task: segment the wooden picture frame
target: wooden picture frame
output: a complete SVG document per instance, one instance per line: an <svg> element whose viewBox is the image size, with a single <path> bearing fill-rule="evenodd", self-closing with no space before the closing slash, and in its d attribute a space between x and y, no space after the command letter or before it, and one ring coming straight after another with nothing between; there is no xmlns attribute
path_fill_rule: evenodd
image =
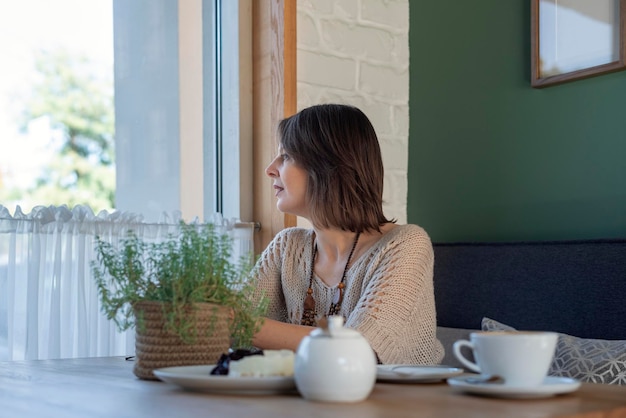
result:
<svg viewBox="0 0 626 418"><path fill-rule="evenodd" d="M626 69L626 0L598 0L588 1L566 0L531 0L531 87L540 88Z"/></svg>

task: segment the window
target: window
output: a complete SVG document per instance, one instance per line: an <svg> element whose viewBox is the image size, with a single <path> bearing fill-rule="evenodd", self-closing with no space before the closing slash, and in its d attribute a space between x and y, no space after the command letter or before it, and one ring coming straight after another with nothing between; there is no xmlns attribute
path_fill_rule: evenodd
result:
<svg viewBox="0 0 626 418"><path fill-rule="evenodd" d="M197 217L207 219L215 212L222 212L224 216L252 220L251 202L247 199L252 195L251 114L251 3L217 0L61 0L53 2L42 0L26 0L0 5L1 48L6 58L0 92L29 86L31 80L14 78L31 72L19 66L29 51L19 41L32 38L75 48L78 44L91 63L90 71L108 75L110 100L114 97L115 121L108 136L112 147L115 142L115 165L110 167L108 178L111 189L115 189L115 209L142 213L147 220L156 220L165 212L181 210L185 218ZM47 129L47 138L37 143L30 141L12 127L14 136L3 134L0 139L0 184L5 193L13 185L23 187L28 178L45 177L46 181L57 185L58 191L34 196L29 203L17 200L26 212L35 204L91 204L99 208L113 209L94 202L96 197L79 193L69 187L73 173L63 173L61 168L69 166L66 161L52 164L53 173L40 173L41 160L57 153L62 145L51 118L39 117L27 124L25 132ZM1 114L14 116L19 105L4 102ZM0 195L0 204L6 204L12 197L7 193ZM89 158L102 157L103 152L95 148ZM8 123L0 119L0 132L6 132ZM56 202L48 201L50 195L58 198ZM238 42L244 36L248 42ZM80 102L69 97L71 103Z"/></svg>
<svg viewBox="0 0 626 418"><path fill-rule="evenodd" d="M41 0L24 0L17 2L1 2L0 7L0 53L2 57L3 74L0 80L0 204L6 204L12 211L17 203L27 212L36 204L66 203L72 205L89 201L96 207L111 209L115 178L112 164L114 124L112 103L113 87L112 0L60 0L52 2ZM102 162L99 171L87 174L83 167L93 165L94 160Z"/></svg>
<svg viewBox="0 0 626 418"><path fill-rule="evenodd" d="M186 218L196 216L208 219L215 211L229 217L252 220L251 205L245 196L251 196L251 172L242 172L242 168L251 169L251 96L247 92L251 83L251 49L240 51L240 45L250 45L251 41L239 43L240 36L251 36L251 4L241 10L238 2L214 0L190 0L175 2L167 0L114 0L117 166L117 206L121 209L142 213L148 218L157 218L165 211L180 209Z"/></svg>
<svg viewBox="0 0 626 418"><path fill-rule="evenodd" d="M36 24L31 27L24 25L25 33L36 32L49 22L44 38L51 38L56 26L71 28L69 40L82 40L91 52L109 52L109 63L89 67L115 76L110 85L112 101L114 85L117 186L117 210L141 213L147 221L158 220L164 212L181 209L186 220L196 217L208 219L218 210L227 218L251 219L252 205L243 199L251 182L251 174L242 174L241 167L251 170L251 79L251 41L239 43L240 36L251 36L251 8L239 9L238 2L213 0L56 0L25 0L16 3L25 6L18 17L18 9L0 7L0 19ZM112 215L103 219L84 218L81 210L70 211L60 209L37 212L47 214L40 219L3 219L3 229L0 233L0 360L123 354L132 351L132 340L114 333L113 324L100 314L88 267L93 254L93 237L96 232L116 240L135 219ZM55 109L65 101L71 111L73 105L82 105L86 94L67 67L58 65L47 69L55 81L48 84L50 97L57 101L47 109ZM65 134L65 144L92 151L93 143L82 144L84 134L74 128L64 130L55 125L54 118L44 115L42 119L53 144L57 135ZM242 255L252 249L251 226L241 223L234 228L234 255ZM86 35L101 29L108 34L103 45L89 43L88 36L75 30L82 25ZM84 118L70 123L91 130L102 118ZM0 155L10 155L21 164L28 162L29 154L17 159L12 143ZM96 147L88 158L105 158L104 152ZM68 80L70 89L56 90L58 82ZM48 174L57 176L64 164L60 164ZM71 119L82 112L68 112L61 115ZM33 15L41 16L42 21L30 22ZM70 14L73 18L62 23L60 18ZM153 234L154 227L145 227L143 232ZM83 12L88 9L93 12L90 19ZM104 223L111 232L103 232ZM99 139L113 139L100 134ZM69 197L78 194L70 189Z"/></svg>

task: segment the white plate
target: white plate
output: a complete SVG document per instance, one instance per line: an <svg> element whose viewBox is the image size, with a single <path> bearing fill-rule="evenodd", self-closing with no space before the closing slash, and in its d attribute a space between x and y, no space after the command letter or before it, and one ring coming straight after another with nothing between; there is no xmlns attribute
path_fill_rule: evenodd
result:
<svg viewBox="0 0 626 418"><path fill-rule="evenodd" d="M210 373L215 365L199 365L197 366L188 366L161 368L154 370L154 374L161 380L181 387L188 390L216 393L247 394L262 394L283 393L295 390L295 382L293 377L282 377L278 376L264 377L231 377L224 375L211 375Z"/></svg>
<svg viewBox="0 0 626 418"><path fill-rule="evenodd" d="M500 383L470 383L466 379L475 379L477 376L464 376L448 379L447 383L451 386L466 393L506 398L517 398L521 399L530 398L544 398L575 391L580 387L581 383L575 379L556 377L546 377L542 385L530 388L523 388L511 386L507 386Z"/></svg>
<svg viewBox="0 0 626 418"><path fill-rule="evenodd" d="M463 373L463 369L439 365L427 366L409 365L398 364L394 365L377 365L377 380L383 382L426 383L440 381L453 376Z"/></svg>

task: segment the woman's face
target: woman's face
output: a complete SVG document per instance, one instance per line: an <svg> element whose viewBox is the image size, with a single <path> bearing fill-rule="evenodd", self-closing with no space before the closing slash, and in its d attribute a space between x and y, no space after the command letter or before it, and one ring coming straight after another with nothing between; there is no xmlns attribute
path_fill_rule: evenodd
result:
<svg viewBox="0 0 626 418"><path fill-rule="evenodd" d="M278 154L265 170L266 174L273 180L273 186L277 200L277 207L281 212L303 217L308 218L308 210L306 202L307 174L305 170L296 164L292 157L287 154L280 146Z"/></svg>

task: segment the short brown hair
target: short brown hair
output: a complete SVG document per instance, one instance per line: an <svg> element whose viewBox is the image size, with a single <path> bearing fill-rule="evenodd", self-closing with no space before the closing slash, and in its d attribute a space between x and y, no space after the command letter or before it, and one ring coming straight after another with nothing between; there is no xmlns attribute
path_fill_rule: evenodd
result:
<svg viewBox="0 0 626 418"><path fill-rule="evenodd" d="M298 113L281 121L278 127L279 138L281 147L301 167L308 173L307 202L311 212L311 222L317 227L336 227L347 231L360 232L372 230L380 231L380 226L390 221L383 214L382 203L384 171L379 142L373 126L365 114L356 107L337 104L325 104L310 107L302 110Z"/></svg>

